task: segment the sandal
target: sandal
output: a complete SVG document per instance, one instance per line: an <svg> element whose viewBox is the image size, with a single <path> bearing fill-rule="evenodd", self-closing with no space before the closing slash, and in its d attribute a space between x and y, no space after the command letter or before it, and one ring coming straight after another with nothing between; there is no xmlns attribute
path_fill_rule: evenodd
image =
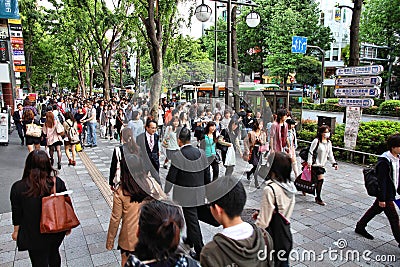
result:
<svg viewBox="0 0 400 267"><path fill-rule="evenodd" d="M322 206L325 206L327 204L325 202L320 199L315 198L316 203Z"/></svg>

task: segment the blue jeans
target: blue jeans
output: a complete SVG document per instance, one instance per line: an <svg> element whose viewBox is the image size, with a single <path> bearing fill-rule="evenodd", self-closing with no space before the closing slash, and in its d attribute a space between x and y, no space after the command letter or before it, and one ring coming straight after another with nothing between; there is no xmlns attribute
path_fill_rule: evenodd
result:
<svg viewBox="0 0 400 267"><path fill-rule="evenodd" d="M97 145L96 128L97 123L95 122L90 122L88 123L87 132L87 141L88 145Z"/></svg>

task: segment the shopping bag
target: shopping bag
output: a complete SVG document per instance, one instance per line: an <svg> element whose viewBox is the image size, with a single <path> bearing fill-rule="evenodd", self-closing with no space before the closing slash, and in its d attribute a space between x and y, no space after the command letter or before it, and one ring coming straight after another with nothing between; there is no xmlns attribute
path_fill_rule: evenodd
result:
<svg viewBox="0 0 400 267"><path fill-rule="evenodd" d="M226 155L225 162L225 164L223 165L228 166L235 166L236 162L236 158L235 151L232 145L228 148Z"/></svg>
<svg viewBox="0 0 400 267"><path fill-rule="evenodd" d="M50 196L42 198L42 211L40 221L40 233L56 233L66 231L71 229L77 227L80 223L74 211L70 197L62 194L57 196L56 191L56 178L54 178L54 185L53 190L54 194Z"/></svg>
<svg viewBox="0 0 400 267"><path fill-rule="evenodd" d="M300 191L314 195L315 195L315 190L316 184L311 181L307 181L302 179L301 175L299 175L294 182L295 185L297 190Z"/></svg>
<svg viewBox="0 0 400 267"><path fill-rule="evenodd" d="M63 126L60 122L56 122L56 130L57 134L62 135L60 136L64 136L65 134L64 130L65 132L65 130Z"/></svg>
<svg viewBox="0 0 400 267"><path fill-rule="evenodd" d="M81 152L83 150L81 144L79 143L78 142L75 146L76 152Z"/></svg>
<svg viewBox="0 0 400 267"><path fill-rule="evenodd" d="M42 127L33 123L26 125L26 136L37 137L41 137L42 131Z"/></svg>
<svg viewBox="0 0 400 267"><path fill-rule="evenodd" d="M301 175L301 179L306 181L311 182L312 180L312 176L311 171L310 169L306 167L306 168L303 169L303 171Z"/></svg>

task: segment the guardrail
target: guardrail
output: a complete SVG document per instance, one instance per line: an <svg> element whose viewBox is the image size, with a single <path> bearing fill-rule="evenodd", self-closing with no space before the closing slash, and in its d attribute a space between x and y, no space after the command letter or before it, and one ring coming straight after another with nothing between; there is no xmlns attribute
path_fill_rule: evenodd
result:
<svg viewBox="0 0 400 267"><path fill-rule="evenodd" d="M339 150L337 151L347 152L347 159L351 161L355 160L354 159L354 155L360 155L362 158L362 164L365 165L365 161L367 157L371 157L375 158L379 157L379 155L355 150L343 148L335 146L332 146L333 150ZM304 140L300 139L298 139L298 142L306 143L307 144L311 144L311 141Z"/></svg>

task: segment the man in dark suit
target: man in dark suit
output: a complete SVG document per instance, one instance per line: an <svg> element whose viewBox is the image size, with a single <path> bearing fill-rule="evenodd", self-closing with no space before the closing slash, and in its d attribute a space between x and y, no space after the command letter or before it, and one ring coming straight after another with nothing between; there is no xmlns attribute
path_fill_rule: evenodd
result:
<svg viewBox="0 0 400 267"><path fill-rule="evenodd" d="M157 133L156 134L157 128L157 124L155 120L147 119L145 126L145 132L137 136L136 140L141 150L141 155L148 155L143 157L144 167L147 172L149 171L154 179L161 185L161 181L159 175L159 170L160 166L159 159L160 152L159 151L159 137Z"/></svg>
<svg viewBox="0 0 400 267"><path fill-rule="evenodd" d="M13 119L16 126L16 128L18 132L18 134L21 140L21 146L25 145L24 144L24 136L22 120L23 116L23 107L21 103L20 102L17 106L17 110L13 112Z"/></svg>
<svg viewBox="0 0 400 267"><path fill-rule="evenodd" d="M209 165L204 152L203 153L197 148L192 146L190 142L191 136L190 130L184 127L180 131L178 137L178 143L181 148L180 151L174 154L171 160L171 166L166 179L165 192L168 194L173 187L173 199L175 203L181 205L185 219L187 232L187 236L183 242L194 247L195 253L191 252L193 258L198 260L201 250L204 245L200 228L199 219L215 226L220 225L215 220L205 203L206 192L204 185L210 183L210 176L206 169Z"/></svg>

